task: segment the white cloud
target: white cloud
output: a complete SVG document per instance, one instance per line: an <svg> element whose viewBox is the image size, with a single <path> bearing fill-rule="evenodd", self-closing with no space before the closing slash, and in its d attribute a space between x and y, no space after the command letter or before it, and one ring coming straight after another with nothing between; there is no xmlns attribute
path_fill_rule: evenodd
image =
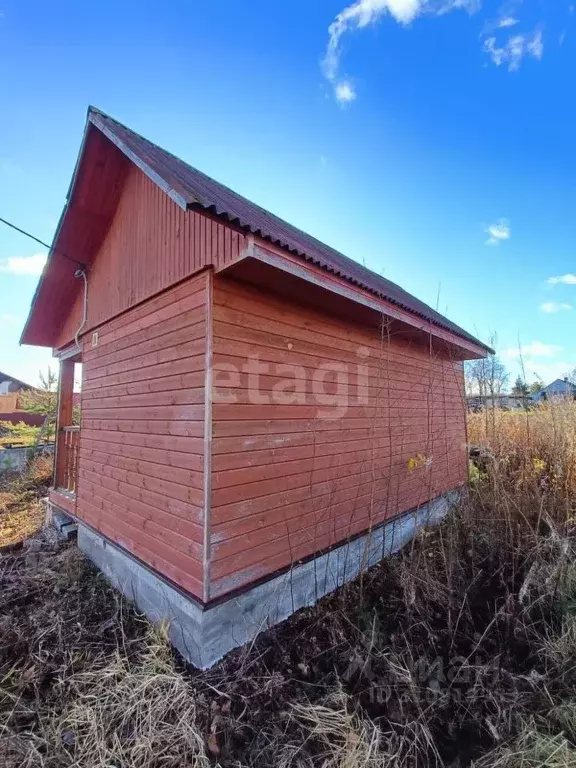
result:
<svg viewBox="0 0 576 768"><path fill-rule="evenodd" d="M563 311L571 310L573 309L572 305L567 303L550 302L546 302L540 305L541 312L549 313L555 313Z"/></svg>
<svg viewBox="0 0 576 768"><path fill-rule="evenodd" d="M351 102L356 99L356 93L353 86L350 82L345 80L335 84L334 89L334 95L339 104L343 105Z"/></svg>
<svg viewBox="0 0 576 768"><path fill-rule="evenodd" d="M17 317L11 314L5 313L0 316L0 326L11 326L15 325L20 322L20 318Z"/></svg>
<svg viewBox="0 0 576 768"><path fill-rule="evenodd" d="M480 10L482 2L482 0L446 0L443 2L428 2L426 6L426 11L431 12L439 16L446 14L454 10L465 10L470 16Z"/></svg>
<svg viewBox="0 0 576 768"><path fill-rule="evenodd" d="M559 276L553 276L548 278L547 282L550 284L563 284L576 285L576 274L569 273Z"/></svg>
<svg viewBox="0 0 576 768"><path fill-rule="evenodd" d="M542 33L539 29L527 43L527 50L528 54L535 58L539 60L542 58L543 52L543 37Z"/></svg>
<svg viewBox="0 0 576 768"><path fill-rule="evenodd" d="M509 28L518 24L518 19L509 16L499 19L496 25L499 28Z"/></svg>
<svg viewBox="0 0 576 768"><path fill-rule="evenodd" d="M508 220L501 218L499 221L489 226L485 231L490 236L485 242L486 245L494 246L503 241L510 239L511 233L511 228Z"/></svg>
<svg viewBox="0 0 576 768"><path fill-rule="evenodd" d="M349 80L340 74L342 40L348 33L375 25L387 16L402 26L408 26L419 17L425 15L442 16L454 10L465 10L471 15L480 9L482 0L355 0L338 13L328 28L328 42L322 64L323 72L333 89L336 100L341 105L351 103L356 97L356 92ZM523 0L518 0L500 9L498 17L486 24L480 35L484 51L496 66L506 65L511 72L519 69L523 57L542 58L544 48L542 31L537 29L530 33L508 34L521 23L515 14Z"/></svg>
<svg viewBox="0 0 576 768"><path fill-rule="evenodd" d="M0 271L23 276L40 276L47 261L47 255L39 253L28 257L12 257L0 261Z"/></svg>
<svg viewBox="0 0 576 768"><path fill-rule="evenodd" d="M454 9L465 9L471 12L477 9L480 0L357 0L339 12L328 28L329 39L322 65L324 74L333 87L335 96L339 104L348 103L357 97L350 81L339 76L342 37L347 33L355 29L362 29L374 25L388 14L399 24L408 25L423 13L431 13L435 15L442 15Z"/></svg>
<svg viewBox="0 0 576 768"><path fill-rule="evenodd" d="M523 345L519 347L514 347L503 350L502 355L508 358L517 358L521 356L524 358L530 358L551 357L561 352L563 348L557 345L549 345L536 340L531 343L532 344Z"/></svg>
<svg viewBox="0 0 576 768"><path fill-rule="evenodd" d="M576 361L571 362L564 360L551 362L537 361L524 361L523 367L527 379L530 380L534 377L537 377L543 381L545 385L550 383L559 378L563 378L576 368Z"/></svg>
<svg viewBox="0 0 576 768"><path fill-rule="evenodd" d="M541 30L537 30L530 35L517 34L509 36L507 41L498 44L495 34L485 38L483 47L484 51L488 54L492 62L497 66L506 64L509 71L517 71L524 57L529 56L541 60L543 53L543 38Z"/></svg>

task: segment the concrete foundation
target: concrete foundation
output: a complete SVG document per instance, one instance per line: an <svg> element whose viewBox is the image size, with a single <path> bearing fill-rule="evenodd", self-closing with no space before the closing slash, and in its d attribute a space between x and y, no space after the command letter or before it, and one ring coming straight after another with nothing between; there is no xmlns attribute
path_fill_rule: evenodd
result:
<svg viewBox="0 0 576 768"><path fill-rule="evenodd" d="M28 463L34 456L50 454L54 454L54 445L42 445L38 447L24 447L6 448L0 451L0 474L7 472L21 472L25 470Z"/></svg>
<svg viewBox="0 0 576 768"><path fill-rule="evenodd" d="M46 511L45 516L45 525L49 526L55 530L57 536L62 539L68 540L77 535L78 525L76 521L68 514L51 502L49 498L41 500L44 502Z"/></svg>
<svg viewBox="0 0 576 768"><path fill-rule="evenodd" d="M212 606L204 607L182 593L125 552L79 522L78 545L85 554L130 601L153 622L168 621L170 641L191 664L202 669L209 668L230 651L254 639L258 633L282 621L301 608L315 604L321 597L335 590L387 556L399 550L422 528L439 522L458 499L458 491L453 491L430 502L322 555L295 565L289 570Z"/></svg>

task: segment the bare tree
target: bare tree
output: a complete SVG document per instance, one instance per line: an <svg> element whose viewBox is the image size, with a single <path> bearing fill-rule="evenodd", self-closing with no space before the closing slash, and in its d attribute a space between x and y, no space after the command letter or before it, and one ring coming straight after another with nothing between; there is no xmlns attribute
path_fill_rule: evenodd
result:
<svg viewBox="0 0 576 768"><path fill-rule="evenodd" d="M501 394L505 390L509 380L509 374L504 365L496 355L491 355L486 358L470 361L466 365L465 372L466 388L468 394L476 394L482 396L496 396Z"/></svg>

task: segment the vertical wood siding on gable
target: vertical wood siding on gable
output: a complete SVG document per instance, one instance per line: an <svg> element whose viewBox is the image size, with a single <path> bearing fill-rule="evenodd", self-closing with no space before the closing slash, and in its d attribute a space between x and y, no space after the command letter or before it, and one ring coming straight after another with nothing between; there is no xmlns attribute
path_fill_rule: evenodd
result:
<svg viewBox="0 0 576 768"><path fill-rule="evenodd" d="M98 331L98 347L92 348L90 339L85 340L83 350L83 375L81 399L81 431L78 472L77 513L81 519L199 598L203 595L204 531L204 413L207 289L209 274L205 271L101 326Z"/></svg>
<svg viewBox="0 0 576 768"><path fill-rule="evenodd" d="M329 317L218 276L214 281L213 331L214 377L211 524L211 599L334 544L464 483L467 475L465 414L462 364L429 351ZM359 363L367 364L367 403L358 403L354 396L342 418L319 418L318 409L327 410L311 396L311 381L319 366L344 365L353 384ZM281 379L293 375L284 365L298 366L294 372L306 390L306 403L273 403L272 392L282 389ZM250 394L247 373L232 374L252 356L270 367L260 378L260 392L270 403L256 403ZM335 395L335 389L326 384L325 393ZM369 353L367 357L357 355L360 347Z"/></svg>
<svg viewBox="0 0 576 768"><path fill-rule="evenodd" d="M130 165L118 206L108 233L89 271L88 310L87 331L211 264L222 267L237 257L245 246L245 237L229 226L197 211L184 211L136 166ZM80 289L70 306L70 310L54 347L59 348L71 342L82 318L82 297Z"/></svg>

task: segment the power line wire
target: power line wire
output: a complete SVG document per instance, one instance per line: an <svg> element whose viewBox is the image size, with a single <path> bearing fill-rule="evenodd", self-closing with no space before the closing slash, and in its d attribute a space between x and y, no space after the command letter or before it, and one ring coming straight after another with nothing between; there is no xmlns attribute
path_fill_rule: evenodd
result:
<svg viewBox="0 0 576 768"><path fill-rule="evenodd" d="M0 217L0 221L9 227L34 240L43 246L50 250L50 246L38 238L31 234L20 228L8 221Z"/></svg>
<svg viewBox="0 0 576 768"><path fill-rule="evenodd" d="M51 246L46 243L35 236L24 230L12 223L1 217L0 216L0 221L9 227L33 240L49 250L51 250ZM85 265L81 262L71 258L66 254L60 251L53 251L67 259L76 265L85 269Z"/></svg>

